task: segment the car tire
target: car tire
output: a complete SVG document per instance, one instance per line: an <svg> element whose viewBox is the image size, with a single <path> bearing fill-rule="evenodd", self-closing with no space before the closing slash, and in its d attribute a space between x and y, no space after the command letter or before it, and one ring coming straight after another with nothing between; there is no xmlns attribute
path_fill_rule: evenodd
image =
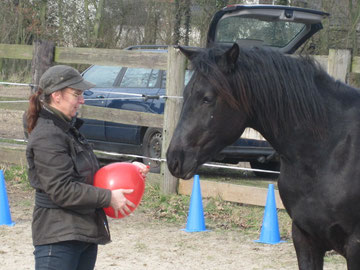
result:
<svg viewBox="0 0 360 270"><path fill-rule="evenodd" d="M266 163L261 163L257 161L250 161L251 168L253 169L268 170L275 171L279 171L280 169L280 162L271 161ZM261 172L257 171L253 171L254 174L259 177L268 178L274 178L278 177L278 174L272 173Z"/></svg>
<svg viewBox="0 0 360 270"><path fill-rule="evenodd" d="M143 156L151 158L156 158L160 159L161 157L162 145L162 130L158 128L148 128L144 134L142 148ZM143 163L150 166L150 172L156 173L160 173L161 161L156 161L151 159L147 159L143 158Z"/></svg>

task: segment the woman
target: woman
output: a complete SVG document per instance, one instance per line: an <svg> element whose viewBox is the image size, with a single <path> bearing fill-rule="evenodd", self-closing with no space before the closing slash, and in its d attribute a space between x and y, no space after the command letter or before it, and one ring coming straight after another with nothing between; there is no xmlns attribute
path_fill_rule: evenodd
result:
<svg viewBox="0 0 360 270"><path fill-rule="evenodd" d="M120 210L123 215L130 213L129 206L134 207L133 203L127 200L124 195L133 191L120 189L112 191L92 186L94 173L99 169L99 165L90 145L78 130L82 121L75 118L79 106L84 103L83 91L95 86L82 78L78 71L71 67L63 65L58 65L48 69L41 77L38 91L30 97L29 108L27 115L27 125L29 136L26 153L29 167L29 180L32 186L36 190L35 199L35 206L33 214L32 231L36 269L67 269L93 269L95 265L98 244L105 244L110 242L110 235L106 217L102 208L112 206L117 214ZM149 169L142 163L134 162L145 177Z"/></svg>

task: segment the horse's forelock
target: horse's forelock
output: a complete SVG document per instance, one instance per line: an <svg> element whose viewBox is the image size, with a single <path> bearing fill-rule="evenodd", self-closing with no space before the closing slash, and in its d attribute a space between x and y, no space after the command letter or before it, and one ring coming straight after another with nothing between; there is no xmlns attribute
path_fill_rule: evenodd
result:
<svg viewBox="0 0 360 270"><path fill-rule="evenodd" d="M238 99L234 95L234 90L236 89L229 79L229 77L221 71L216 63L217 59L224 51L220 48L212 48L214 49L202 53L192 61L193 66L195 71L208 81L215 89L218 95L223 98L226 103L232 108L236 110L241 106Z"/></svg>

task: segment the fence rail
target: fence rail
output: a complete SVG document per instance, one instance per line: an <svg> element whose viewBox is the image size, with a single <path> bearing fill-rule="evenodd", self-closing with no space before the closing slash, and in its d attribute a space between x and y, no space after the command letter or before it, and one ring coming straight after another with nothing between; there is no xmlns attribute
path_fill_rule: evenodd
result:
<svg viewBox="0 0 360 270"><path fill-rule="evenodd" d="M119 65L129 67L139 67L152 68L166 70L167 68L167 57L166 53L156 52L150 52L114 49L84 48L55 47L55 51L54 62L61 63L111 65ZM315 55L314 57L323 67L331 75L338 79L337 74L330 68L333 66L346 66L346 72L360 73L360 57L356 56L352 57L349 50L341 50L329 49L329 55ZM33 58L34 45L28 45L0 44L0 58L20 59L27 60L32 60ZM329 68L329 62L331 67ZM343 70L345 69L339 68L337 68Z"/></svg>
<svg viewBox="0 0 360 270"><path fill-rule="evenodd" d="M129 67L137 67L152 68L166 70L167 68L167 53L131 50L110 49L88 48L79 48L55 47L54 62L60 63L77 64L86 64L109 65L119 65ZM0 58L31 60L33 59L33 54L34 46L29 45L0 44Z"/></svg>

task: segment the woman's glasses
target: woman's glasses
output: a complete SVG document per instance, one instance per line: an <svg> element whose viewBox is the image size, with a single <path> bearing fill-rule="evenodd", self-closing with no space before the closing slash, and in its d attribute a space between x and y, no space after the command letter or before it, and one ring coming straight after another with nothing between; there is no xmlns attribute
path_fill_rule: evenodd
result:
<svg viewBox="0 0 360 270"><path fill-rule="evenodd" d="M68 93L75 97L75 98L79 99L84 98L83 93L83 91L77 90L73 91L72 90L65 92Z"/></svg>

